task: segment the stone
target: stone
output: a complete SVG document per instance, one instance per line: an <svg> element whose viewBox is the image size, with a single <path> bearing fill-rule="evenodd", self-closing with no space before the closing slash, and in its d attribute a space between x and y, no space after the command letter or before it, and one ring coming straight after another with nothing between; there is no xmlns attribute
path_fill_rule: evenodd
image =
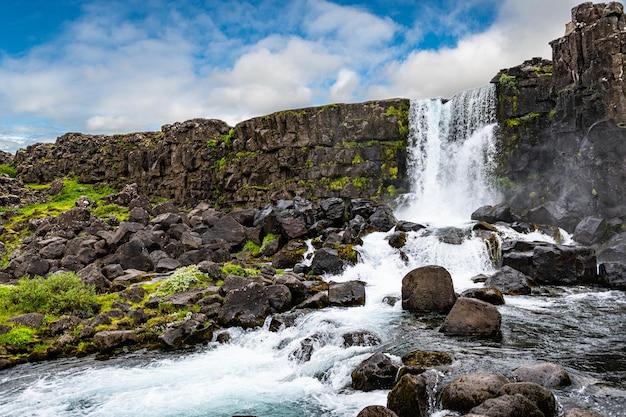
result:
<svg viewBox="0 0 626 417"><path fill-rule="evenodd" d="M495 306L486 302L471 298L459 297L453 307L444 320L439 331L448 335L461 336L496 337L500 337L501 319L501 315Z"/></svg>
<svg viewBox="0 0 626 417"><path fill-rule="evenodd" d="M387 399L387 407L398 415L398 417L425 417L429 415L429 395L425 378L420 375L414 375L409 374L403 375L388 394Z"/></svg>
<svg viewBox="0 0 626 417"><path fill-rule="evenodd" d="M493 206L484 206L479 208L470 215L472 220L480 221L492 224L499 222L512 223L514 220L513 216L511 212L511 207L504 203Z"/></svg>
<svg viewBox="0 0 626 417"><path fill-rule="evenodd" d="M348 333L342 335L343 342L341 347L347 348L355 346L363 346L361 347L376 346L381 343L381 339L376 335L368 331L357 331Z"/></svg>
<svg viewBox="0 0 626 417"><path fill-rule="evenodd" d="M493 275L489 276L485 282L485 286L494 288L502 294L511 295L527 295L531 293L534 280L520 271L505 264L500 270L496 271Z"/></svg>
<svg viewBox="0 0 626 417"><path fill-rule="evenodd" d="M519 381L524 382L532 382L547 388L560 388L571 385L571 380L569 374L563 368L556 364L548 362L522 366L516 369L512 372L513 376Z"/></svg>
<svg viewBox="0 0 626 417"><path fill-rule="evenodd" d="M115 253L116 261L113 263L118 263L124 270L133 269L143 271L152 271L154 267L149 255L149 253L145 246L141 241L136 240L132 240L127 243L121 245Z"/></svg>
<svg viewBox="0 0 626 417"><path fill-rule="evenodd" d="M253 282L242 288L229 291L226 295L226 299L220 310L218 318L218 323L222 326L239 326L243 328L262 327L266 317L271 313L271 307L264 285Z"/></svg>
<svg viewBox="0 0 626 417"><path fill-rule="evenodd" d="M473 408L479 405L489 398L495 398L502 387L510 382L507 378L499 374L490 372L480 372L458 377L445 386L441 394L441 406L446 409L458 411L462 413L467 413Z"/></svg>
<svg viewBox="0 0 626 417"><path fill-rule="evenodd" d="M602 417L602 415L593 411L589 410L586 410L578 408L572 408L574 409L567 410L565 413L563 417Z"/></svg>
<svg viewBox="0 0 626 417"><path fill-rule="evenodd" d="M43 325L43 321L45 317L44 314L38 313L28 313L20 315L11 317L5 321L12 322L19 325L30 327L35 329L39 328Z"/></svg>
<svg viewBox="0 0 626 417"><path fill-rule="evenodd" d="M574 231L572 238L580 244L588 246L596 243L600 243L604 239L607 234L608 230L607 222L603 219L598 217L587 216L579 222Z"/></svg>
<svg viewBox="0 0 626 417"><path fill-rule="evenodd" d="M345 266L344 262L336 250L329 248L320 248L315 253L311 265L313 273L317 275L328 274L338 274L342 272Z"/></svg>
<svg viewBox="0 0 626 417"><path fill-rule="evenodd" d="M394 248L399 249L403 247L406 243L406 237L407 239L406 233L401 231L397 231L388 236L387 240L388 240L390 246Z"/></svg>
<svg viewBox="0 0 626 417"><path fill-rule="evenodd" d="M493 286L488 286L481 288L474 288L466 290L462 293L461 292L461 297L474 298L487 302L494 305L504 305L505 301L502 292L497 288Z"/></svg>
<svg viewBox="0 0 626 417"><path fill-rule="evenodd" d="M355 281L351 281L336 283L338 282L330 282L328 286L328 293L329 301L331 306L338 306L342 307L359 306L365 305L366 294L365 291L365 283L361 281Z"/></svg>
<svg viewBox="0 0 626 417"><path fill-rule="evenodd" d="M621 263L613 262L606 262L599 265L600 284L611 289L626 291L626 265Z"/></svg>
<svg viewBox="0 0 626 417"><path fill-rule="evenodd" d="M301 341L299 346L293 351L289 354L289 359L296 362L296 363L301 364L310 361L312 355L314 351L327 344L327 339L324 335L320 334L314 334L314 335L306 337Z"/></svg>
<svg viewBox="0 0 626 417"><path fill-rule="evenodd" d="M359 364L355 370L351 373L352 381L351 388L362 391L370 391L380 389L389 389L393 387L398 369L398 365L388 356L379 352L374 354Z"/></svg>
<svg viewBox="0 0 626 417"><path fill-rule="evenodd" d="M402 284L402 308L411 312L424 313L434 312L441 313L446 313L450 311L456 300L451 276L445 268L431 265L418 268L411 271L403 277Z"/></svg>
<svg viewBox="0 0 626 417"><path fill-rule="evenodd" d="M357 415L357 417L400 417L395 413L386 407L378 405L370 405L372 406L367 406L360 411Z"/></svg>
<svg viewBox="0 0 626 417"><path fill-rule="evenodd" d="M532 401L520 394L510 395L505 394L497 397L488 399L478 406L471 409L469 413L495 417L511 417L515 416L534 417L544 417L544 415Z"/></svg>
<svg viewBox="0 0 626 417"><path fill-rule="evenodd" d="M222 217L218 223L202 235L202 244L209 244L219 240L223 240L232 248L236 248L242 246L246 240L246 235L245 228L231 216L227 215Z"/></svg>
<svg viewBox="0 0 626 417"><path fill-rule="evenodd" d="M402 356L401 360L404 365L423 369L428 368L451 364L452 362L452 357L448 354L444 352L416 350Z"/></svg>
<svg viewBox="0 0 626 417"><path fill-rule="evenodd" d="M290 289L286 285L280 284L275 284L266 286L266 292L269 302L271 308L273 312L283 312L289 309L292 305L292 295Z"/></svg>
<svg viewBox="0 0 626 417"><path fill-rule="evenodd" d="M519 394L532 401L545 417L555 417L557 414L557 401L552 391L538 384L530 382L517 382L507 384L501 387L500 391L500 395L514 395Z"/></svg>
<svg viewBox="0 0 626 417"><path fill-rule="evenodd" d="M93 337L94 344L99 351L103 352L107 352L120 347L136 343L138 339L136 333L131 330L113 330L111 331L105 331L97 332Z"/></svg>

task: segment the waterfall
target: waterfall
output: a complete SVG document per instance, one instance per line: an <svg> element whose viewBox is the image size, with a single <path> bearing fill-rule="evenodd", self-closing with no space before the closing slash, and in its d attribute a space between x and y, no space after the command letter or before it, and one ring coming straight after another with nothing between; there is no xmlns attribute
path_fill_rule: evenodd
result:
<svg viewBox="0 0 626 417"><path fill-rule="evenodd" d="M409 117L410 126L408 160L408 174L412 181L410 193L403 196L399 202L398 217L410 220L437 224L462 222L469 220L471 213L480 206L498 203L499 196L490 180L490 173L493 167L493 158L495 151L495 130L496 126L495 107L496 101L494 84L489 84L482 87L458 93L446 102L441 99L412 100Z"/></svg>

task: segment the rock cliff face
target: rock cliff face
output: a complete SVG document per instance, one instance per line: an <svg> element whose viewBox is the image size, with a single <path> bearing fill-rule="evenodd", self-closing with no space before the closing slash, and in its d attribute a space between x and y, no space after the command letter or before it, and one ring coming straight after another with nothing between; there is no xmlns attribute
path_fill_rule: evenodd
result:
<svg viewBox="0 0 626 417"><path fill-rule="evenodd" d="M553 56L552 62L536 58L513 68L502 70L494 80L498 85L499 102L498 115L501 126L501 133L498 180L505 190L507 201L513 206L527 213L529 219L536 222L558 225L571 232L582 218L593 215L602 217L607 220L623 217L626 211L626 85L623 80L626 48L626 18L621 4L613 2L606 4L584 3L572 9L572 21L567 24L565 36L552 42Z"/></svg>
<svg viewBox="0 0 626 417"><path fill-rule="evenodd" d="M120 188L127 183L138 183L140 193L167 199L189 206L205 201L223 206L260 206L272 201L299 196L312 199L332 197L357 198L385 198L406 187L406 141L408 133L408 99L395 99L354 104L341 104L279 112L245 121L232 128L222 121L199 119L164 126L160 132L135 133L126 135L98 136L69 133L60 137L55 144L36 144L15 154L14 162L23 182L50 182L59 177L76 175L82 183L106 182Z"/></svg>

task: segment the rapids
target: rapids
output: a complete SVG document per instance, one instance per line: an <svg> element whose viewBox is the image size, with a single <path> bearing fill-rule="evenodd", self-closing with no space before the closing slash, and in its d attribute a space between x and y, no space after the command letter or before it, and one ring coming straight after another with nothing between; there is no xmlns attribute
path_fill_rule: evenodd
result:
<svg viewBox="0 0 626 417"><path fill-rule="evenodd" d="M499 198L488 178L494 146L493 88L489 86L459 94L444 104L441 100L413 101L411 106L412 166L415 182L412 192L399 202L396 217L426 224L428 228L408 234L404 260L387 242L385 232L366 235L360 248L361 262L340 275L324 277L330 281L363 280L366 284L367 303L361 307L323 309L301 316L294 326L271 333L268 323L262 329L228 329L232 339L226 344L213 343L190 352L178 353L136 352L101 362L92 357L27 364L0 372L0 415L10 417L43 416L115 416L222 417L249 415L268 417L317 416L354 417L365 405L386 404L387 391L359 392L350 388L352 370L375 351L382 351L396 358L414 349L446 351L456 359L441 377L440 387L459 375L488 369L507 375L518 366L543 361L557 362L571 374L574 385L554 392L561 406L592 409L608 417L625 416L626 402L626 296L623 292L584 287L549 288L545 295L506 297L506 305L498 307L502 315L502 339L498 341L448 337L437 331L443 317L417 317L402 310L399 300L402 277L414 267L438 263L450 271L457 293L477 285L470 278L496 270L482 240L472 236L469 214L480 205L497 203ZM372 347L343 347L343 334L364 329L376 335L382 343ZM298 361L293 354L307 337L314 341L314 349L309 361ZM528 237L503 228L499 239L552 240L538 233ZM433 398L431 414L444 415ZM443 236L452 233L459 238L452 243Z"/></svg>

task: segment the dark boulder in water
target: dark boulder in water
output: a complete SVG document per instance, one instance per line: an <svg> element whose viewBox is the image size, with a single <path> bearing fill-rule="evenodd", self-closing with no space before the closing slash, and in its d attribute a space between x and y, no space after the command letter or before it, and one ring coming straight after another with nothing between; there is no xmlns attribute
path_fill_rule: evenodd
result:
<svg viewBox="0 0 626 417"><path fill-rule="evenodd" d="M488 277L485 283L485 286L496 288L500 292L507 295L526 295L531 293L531 287L534 283L532 278L517 270L505 264L500 270L495 272L492 276Z"/></svg>
<svg viewBox="0 0 626 417"><path fill-rule="evenodd" d="M420 375L414 375L408 374L402 376L398 382L388 394L387 401L387 407L395 412L400 417L423 417L428 416L429 397L427 383L426 379Z"/></svg>
<svg viewBox="0 0 626 417"><path fill-rule="evenodd" d="M511 417L515 416L534 417L545 417L544 415L534 403L524 396L519 394L510 395L506 394L497 397L488 399L478 406L471 409L470 413L474 415L481 415L495 417Z"/></svg>
<svg viewBox="0 0 626 417"><path fill-rule="evenodd" d="M368 406L361 410L357 416L358 417L400 417L396 413L384 406L378 405L371 405L373 406Z"/></svg>
<svg viewBox="0 0 626 417"><path fill-rule="evenodd" d="M507 378L500 374L489 372L481 372L462 376L456 378L444 388L441 394L441 404L443 408L458 411L463 413L467 413L473 408L481 404L488 399L497 397L499 392L502 387L510 382Z"/></svg>
<svg viewBox="0 0 626 417"><path fill-rule="evenodd" d="M382 353L378 352L362 362L358 366L352 373L352 388L363 391L370 391L380 389L389 389L393 387L399 366L388 356Z"/></svg>
<svg viewBox="0 0 626 417"><path fill-rule="evenodd" d="M501 315L495 306L486 302L476 299L459 297L438 331L449 335L456 336L500 337L500 332L501 322Z"/></svg>
<svg viewBox="0 0 626 417"><path fill-rule="evenodd" d="M451 309L456 300L452 279L448 271L443 267L431 265L418 268L411 271L405 275L402 281L402 309L419 313L427 313L431 312L446 313Z"/></svg>
<svg viewBox="0 0 626 417"><path fill-rule="evenodd" d="M514 377L519 381L526 382L533 382L548 388L559 388L571 385L571 380L569 374L563 368L556 364L548 362L522 366L514 370L513 373Z"/></svg>

